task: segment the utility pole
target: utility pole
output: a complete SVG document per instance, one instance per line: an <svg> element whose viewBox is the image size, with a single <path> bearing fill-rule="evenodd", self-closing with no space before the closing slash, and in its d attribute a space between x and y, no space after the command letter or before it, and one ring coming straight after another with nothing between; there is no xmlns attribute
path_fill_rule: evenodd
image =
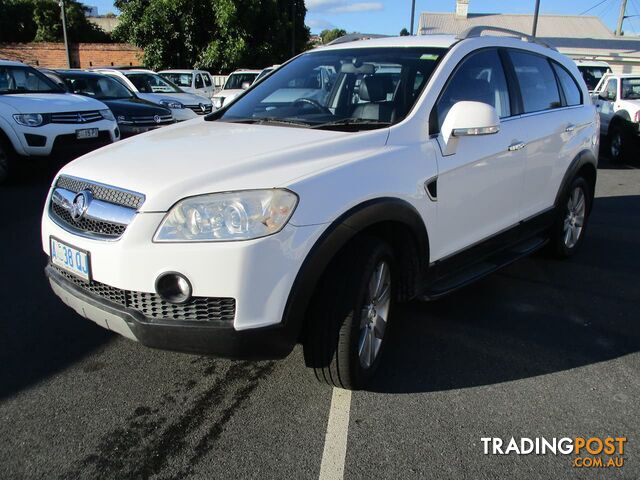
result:
<svg viewBox="0 0 640 480"><path fill-rule="evenodd" d="M540 0L536 0L535 10L534 15L532 33L532 37L536 37L537 31L538 20L539 14Z"/></svg>
<svg viewBox="0 0 640 480"><path fill-rule="evenodd" d="M59 5L61 9L61 15L63 31L63 35L66 54L68 68L71 68L71 62L70 53L67 35L66 19L64 0L59 0Z"/></svg>
<svg viewBox="0 0 640 480"><path fill-rule="evenodd" d="M627 1L628 0L622 0L621 3L620 11L617 26L615 33L616 36L620 36L623 35L623 23L625 16Z"/></svg>
<svg viewBox="0 0 640 480"><path fill-rule="evenodd" d="M295 36L296 20L295 18L296 14L296 4L297 0L292 0L291 14L292 32L292 47L291 45L292 51L292 57L296 55L296 48L295 44L296 34Z"/></svg>
<svg viewBox="0 0 640 480"><path fill-rule="evenodd" d="M414 36L414 29L415 9L415 0L412 0L411 17L410 35Z"/></svg>

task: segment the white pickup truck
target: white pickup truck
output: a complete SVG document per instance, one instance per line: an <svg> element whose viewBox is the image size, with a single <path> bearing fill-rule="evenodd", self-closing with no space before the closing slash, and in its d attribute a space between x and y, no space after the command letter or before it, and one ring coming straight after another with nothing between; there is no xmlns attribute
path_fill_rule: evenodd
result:
<svg viewBox="0 0 640 480"><path fill-rule="evenodd" d="M630 154L633 149L633 144L638 141L640 117L640 74L617 74L609 73L602 77L593 93L593 101L596 106L600 116L601 135L607 135L609 142L609 154L612 161L617 162L626 157L630 159Z"/></svg>

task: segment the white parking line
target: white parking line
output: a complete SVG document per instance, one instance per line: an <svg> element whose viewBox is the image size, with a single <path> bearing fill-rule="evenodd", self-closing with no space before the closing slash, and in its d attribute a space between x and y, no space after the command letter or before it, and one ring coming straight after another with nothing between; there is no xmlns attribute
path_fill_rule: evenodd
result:
<svg viewBox="0 0 640 480"><path fill-rule="evenodd" d="M351 391L335 388L334 387L333 391L331 404L319 477L320 480L342 480L344 475L344 469L347 446L349 421L351 398Z"/></svg>

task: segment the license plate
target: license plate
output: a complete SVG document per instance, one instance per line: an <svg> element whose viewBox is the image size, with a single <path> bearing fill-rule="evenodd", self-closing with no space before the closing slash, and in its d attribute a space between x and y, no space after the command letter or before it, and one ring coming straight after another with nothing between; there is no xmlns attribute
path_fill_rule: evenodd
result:
<svg viewBox="0 0 640 480"><path fill-rule="evenodd" d="M53 264L73 274L86 281L90 281L90 264L89 253L61 242L54 237L50 237L51 260Z"/></svg>
<svg viewBox="0 0 640 480"><path fill-rule="evenodd" d="M86 139L97 138L99 135L99 129L97 128L92 128L88 129L82 129L76 130L76 138L79 139Z"/></svg>

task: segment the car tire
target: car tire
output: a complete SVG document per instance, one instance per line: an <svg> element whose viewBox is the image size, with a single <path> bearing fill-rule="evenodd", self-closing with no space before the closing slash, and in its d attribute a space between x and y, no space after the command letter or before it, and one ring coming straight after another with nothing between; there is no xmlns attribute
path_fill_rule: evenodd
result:
<svg viewBox="0 0 640 480"><path fill-rule="evenodd" d="M10 175L13 157L13 150L10 145L7 144L7 142L0 138L0 185L6 182Z"/></svg>
<svg viewBox="0 0 640 480"><path fill-rule="evenodd" d="M614 124L611 128L608 136L609 154L611 162L617 164L624 161L626 149L628 144L628 140L625 129L619 124Z"/></svg>
<svg viewBox="0 0 640 480"><path fill-rule="evenodd" d="M592 201L591 188L588 182L582 177L578 175L570 184L563 195L558 208L558 214L550 236L549 251L557 258L563 259L572 256L580 247L585 237Z"/></svg>
<svg viewBox="0 0 640 480"><path fill-rule="evenodd" d="M322 277L308 311L309 319L304 344L305 363L312 368L318 381L343 389L356 390L366 385L376 372L389 334L389 315L393 308L395 266L393 252L387 244L380 240L367 237L358 240L335 259Z"/></svg>

